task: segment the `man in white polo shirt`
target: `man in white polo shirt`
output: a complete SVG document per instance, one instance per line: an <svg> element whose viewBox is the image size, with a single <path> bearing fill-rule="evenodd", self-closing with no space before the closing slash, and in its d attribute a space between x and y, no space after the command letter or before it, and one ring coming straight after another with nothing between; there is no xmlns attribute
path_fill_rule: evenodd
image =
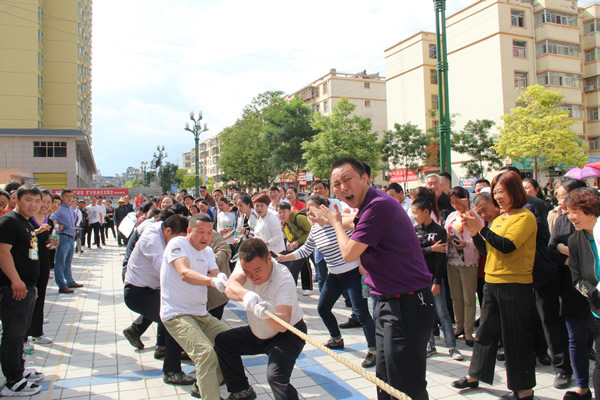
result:
<svg viewBox="0 0 600 400"><path fill-rule="evenodd" d="M125 304L133 311L158 324L159 330L164 329L160 317L160 306L161 302L160 289L160 271L166 246L173 238L187 235L188 219L181 215L172 215L163 222L156 222L147 227L137 242L128 260L125 278L124 296ZM165 350L163 365L163 381L168 384L185 385L192 385L195 381L195 376L185 374L181 368L181 348L168 332L165 332L164 342ZM124 335L128 338L133 334L137 334L132 326L124 331Z"/></svg>
<svg viewBox="0 0 600 400"><path fill-rule="evenodd" d="M207 286L213 286L223 293L227 280L226 275L219 272L214 253L210 246L213 230L213 221L208 215L198 214L190 219L186 237L177 237L170 240L166 247L160 273L161 295L161 304L160 317L168 331L195 363L197 383L192 390L192 395L207 400L220 400L219 387L222 377L217 358L213 348L215 337L230 328L207 312Z"/></svg>
<svg viewBox="0 0 600 400"><path fill-rule="evenodd" d="M230 299L243 302L247 312L249 326L238 327L218 335L215 341L215 348L227 387L231 393L228 399L237 400L256 400L256 394L250 385L244 371L241 355L268 354L267 380L272 390L275 400L291 400L298 399L297 390L290 384L290 377L296 360L303 348L306 342L264 314L266 309L303 332L308 331L303 320L303 313L297 299L296 284L288 268L272 259L265 243L259 239L246 239L238 250L239 260L229 279L225 293Z"/></svg>

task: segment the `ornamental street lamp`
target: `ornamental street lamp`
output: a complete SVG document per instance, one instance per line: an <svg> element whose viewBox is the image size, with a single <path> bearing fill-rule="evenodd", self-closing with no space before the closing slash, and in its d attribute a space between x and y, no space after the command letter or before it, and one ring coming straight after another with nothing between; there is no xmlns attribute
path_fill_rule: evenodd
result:
<svg viewBox="0 0 600 400"><path fill-rule="evenodd" d="M146 161L142 161L141 164L140 168L142 173L142 184L144 184L145 186L146 173L148 165L148 162Z"/></svg>
<svg viewBox="0 0 600 400"><path fill-rule="evenodd" d="M189 123L186 122L185 130L193 133L195 141L195 175L196 179L195 192L195 196L198 196L199 190L199 148L198 150L199 137L201 133L208 131L207 124L205 123L203 128L201 125L201 121L203 117L201 111L199 112L198 117L195 116L193 110L190 114L190 119L194 124L190 127Z"/></svg>

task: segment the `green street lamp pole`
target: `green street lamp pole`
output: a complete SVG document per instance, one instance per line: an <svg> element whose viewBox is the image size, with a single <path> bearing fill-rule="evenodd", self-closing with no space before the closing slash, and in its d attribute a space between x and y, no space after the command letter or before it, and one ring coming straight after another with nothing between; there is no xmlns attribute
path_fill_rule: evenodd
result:
<svg viewBox="0 0 600 400"><path fill-rule="evenodd" d="M205 123L203 128L201 125L201 121L203 117L201 111L199 112L198 117L195 116L193 110L190 114L190 120L194 123L190 129L189 123L186 122L185 130L193 133L195 141L195 196L198 196L199 190L199 148L198 150L199 137L201 133L208 131L207 124Z"/></svg>
<svg viewBox="0 0 600 400"><path fill-rule="evenodd" d="M440 172L451 172L451 160L450 137L451 126L449 108L448 75L447 47L446 34L446 23L445 16L446 0L434 0L434 6L436 13L436 35L437 55L438 61L436 66L438 83L438 99L439 121L440 159Z"/></svg>

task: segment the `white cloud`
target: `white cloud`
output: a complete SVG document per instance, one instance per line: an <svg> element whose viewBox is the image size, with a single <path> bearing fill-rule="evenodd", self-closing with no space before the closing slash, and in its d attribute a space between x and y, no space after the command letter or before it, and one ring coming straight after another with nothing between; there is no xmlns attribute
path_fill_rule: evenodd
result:
<svg viewBox="0 0 600 400"><path fill-rule="evenodd" d="M295 91L335 68L341 72L356 72L364 69L384 74L384 50L420 30L434 30L435 18L432 1L373 0L368 2L353 0L306 1L300 2L268 0L251 2L239 0L181 0L169 2L155 0L133 1L102 0L94 3L93 39L93 149L98 168L106 175L123 172L127 166L138 166L142 160L150 160L157 144L165 144L171 163L181 158L181 153L194 147L192 135L182 130L190 112L202 110L211 136L234 123L244 106L255 96L267 90ZM465 6L469 0L449 0L448 14Z"/></svg>

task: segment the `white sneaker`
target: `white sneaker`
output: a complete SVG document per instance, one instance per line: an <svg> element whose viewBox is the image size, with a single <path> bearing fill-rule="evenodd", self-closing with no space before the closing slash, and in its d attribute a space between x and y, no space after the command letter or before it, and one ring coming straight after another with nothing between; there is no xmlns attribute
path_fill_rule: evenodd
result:
<svg viewBox="0 0 600 400"><path fill-rule="evenodd" d="M302 293L303 296L309 296L313 294L313 290L303 290Z"/></svg>
<svg viewBox="0 0 600 400"><path fill-rule="evenodd" d="M28 380L24 378L10 387L6 386L0 391L0 396L7 397L28 397L36 394L41 391L41 386L33 382L28 381Z"/></svg>
<svg viewBox="0 0 600 400"><path fill-rule="evenodd" d="M36 337L32 337L32 340L34 344L49 344L53 343L53 340L45 335L41 335L43 336Z"/></svg>
<svg viewBox="0 0 600 400"><path fill-rule="evenodd" d="M24 378L31 382L36 382L40 381L44 378L44 374L41 372L36 371L34 368L26 368L23 373L23 378Z"/></svg>
<svg viewBox="0 0 600 400"><path fill-rule="evenodd" d="M463 356L457 348L454 348L449 350L450 356L455 360L461 361L465 358Z"/></svg>

